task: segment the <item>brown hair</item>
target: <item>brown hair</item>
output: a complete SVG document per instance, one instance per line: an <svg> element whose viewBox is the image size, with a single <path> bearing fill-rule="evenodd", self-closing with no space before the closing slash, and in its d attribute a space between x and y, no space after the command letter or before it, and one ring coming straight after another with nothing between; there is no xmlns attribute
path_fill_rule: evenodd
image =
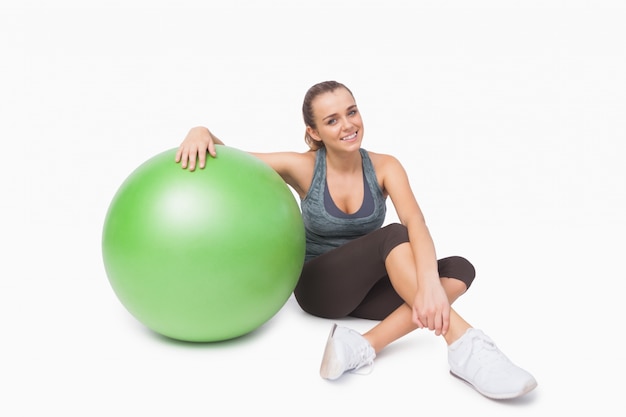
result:
<svg viewBox="0 0 626 417"><path fill-rule="evenodd" d="M332 92L340 88L344 88L353 96L352 92L344 84L334 81L325 81L311 86L305 95L302 108L302 112L305 126L315 129L317 128L314 119L312 104L313 100L318 96L325 93ZM305 130L305 141L312 151L316 151L324 146L323 142L315 140Z"/></svg>

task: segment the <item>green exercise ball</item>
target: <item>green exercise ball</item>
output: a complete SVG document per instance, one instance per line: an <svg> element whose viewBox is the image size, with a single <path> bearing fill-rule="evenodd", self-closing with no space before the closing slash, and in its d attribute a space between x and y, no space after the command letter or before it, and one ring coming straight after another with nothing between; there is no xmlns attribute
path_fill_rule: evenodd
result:
<svg viewBox="0 0 626 417"><path fill-rule="evenodd" d="M124 307L138 320L153 331L173 339L195 342L216 342L239 337L256 329L273 317L286 303L295 287L304 261L305 245L304 227L299 207L291 191L277 173L254 156L231 147L218 146L216 158L207 157L206 168L190 172L174 162L176 149L165 151L148 160L131 173L115 194L107 211L103 229L102 244L103 263L111 286Z"/></svg>

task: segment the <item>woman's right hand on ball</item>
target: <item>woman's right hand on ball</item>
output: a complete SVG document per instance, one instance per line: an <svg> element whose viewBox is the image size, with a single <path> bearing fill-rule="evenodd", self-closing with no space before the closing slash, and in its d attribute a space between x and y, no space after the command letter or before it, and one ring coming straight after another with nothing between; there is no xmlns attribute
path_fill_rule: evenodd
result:
<svg viewBox="0 0 626 417"><path fill-rule="evenodd" d="M216 156L215 144L223 144L219 139L212 135L210 131L205 127L199 126L191 129L183 141L180 145L176 155L175 162L180 163L182 168L187 168L191 171L194 171L196 167L196 161L201 169L205 168L207 151L212 157Z"/></svg>

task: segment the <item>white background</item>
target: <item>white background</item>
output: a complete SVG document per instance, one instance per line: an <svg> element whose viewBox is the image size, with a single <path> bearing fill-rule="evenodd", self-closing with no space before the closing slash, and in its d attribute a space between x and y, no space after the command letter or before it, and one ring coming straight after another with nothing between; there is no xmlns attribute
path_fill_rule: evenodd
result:
<svg viewBox="0 0 626 417"><path fill-rule="evenodd" d="M1 211L0 312L2 338L0 360L0 416L163 415L397 415L544 415L548 412L623 416L622 290L624 281L626 92L626 9L621 1L311 1L302 6L290 1L206 1L195 2L71 1L2 1L0 8L0 134L4 151L1 165ZM540 386L523 400L491 402L449 375L444 341L427 332L410 334L381 353L370 376L348 375L333 384L318 378L319 361L331 322L303 314L292 298L268 323L246 337L218 344L187 344L156 336L130 316L114 295L103 268L100 242L104 216L114 192L131 171L151 156L178 145L192 125L207 125L230 145L247 150L305 150L300 106L307 87L331 78L350 86L365 119L365 149L397 155L406 167L441 256L457 254L470 258L479 272L473 287L455 306L465 318L491 336L510 357L535 375ZM342 319L342 323L364 332L373 322Z"/></svg>

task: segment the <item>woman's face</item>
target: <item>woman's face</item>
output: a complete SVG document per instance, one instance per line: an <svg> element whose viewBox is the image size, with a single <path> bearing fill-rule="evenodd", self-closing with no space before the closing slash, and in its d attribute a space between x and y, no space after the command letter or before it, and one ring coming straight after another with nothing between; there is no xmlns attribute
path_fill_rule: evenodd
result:
<svg viewBox="0 0 626 417"><path fill-rule="evenodd" d="M315 98L312 103L314 118L317 128L307 127L307 131L315 140L319 140L323 142L327 149L348 150L356 149L360 148L363 135L363 123L354 98L345 88L338 88L336 90L322 94Z"/></svg>

